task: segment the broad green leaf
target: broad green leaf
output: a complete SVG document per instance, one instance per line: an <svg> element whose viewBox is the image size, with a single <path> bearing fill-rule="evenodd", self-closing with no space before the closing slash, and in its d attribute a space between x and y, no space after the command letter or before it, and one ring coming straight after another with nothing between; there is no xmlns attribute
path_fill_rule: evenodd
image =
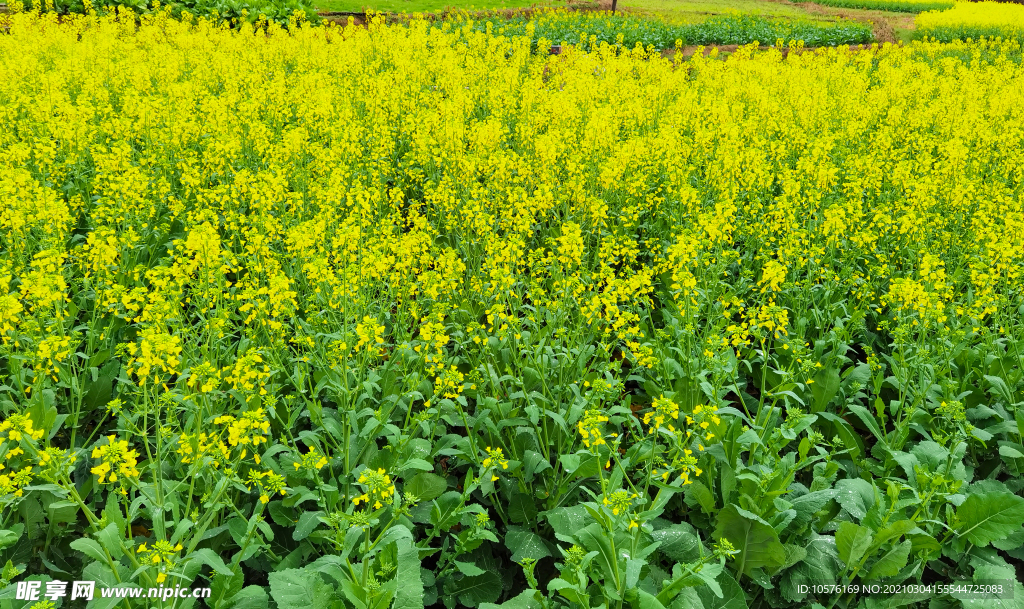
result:
<svg viewBox="0 0 1024 609"><path fill-rule="evenodd" d="M573 535L594 521L583 505L576 506L556 508L542 514L551 526L559 540L568 543L575 543Z"/></svg>
<svg viewBox="0 0 1024 609"><path fill-rule="evenodd" d="M530 531L514 525L508 527L505 537L505 545L512 553L511 561L518 563L525 559L531 559L538 560L550 556L551 554L541 537Z"/></svg>
<svg viewBox="0 0 1024 609"><path fill-rule="evenodd" d="M457 523L460 515L460 507L462 504L462 494L456 491L450 491L436 498L433 503L430 518L430 524L445 532Z"/></svg>
<svg viewBox="0 0 1024 609"><path fill-rule="evenodd" d="M871 531L872 530L844 520L839 526L835 536L837 549L839 558L850 568L856 565L864 555L871 545L873 538Z"/></svg>
<svg viewBox="0 0 1024 609"><path fill-rule="evenodd" d="M331 604L331 600L336 597L333 587L323 581L318 573L300 569L288 569L270 573L269 578L271 596L276 603L279 609L327 609Z"/></svg>
<svg viewBox="0 0 1024 609"><path fill-rule="evenodd" d="M700 551L700 541L689 525L675 524L667 528L656 530L651 533L652 540L659 543L658 550L674 562L684 563L693 562L699 559Z"/></svg>
<svg viewBox="0 0 1024 609"><path fill-rule="evenodd" d="M92 539L83 537L75 540L70 543L70 547L74 549L82 552L91 558L102 563L108 562L108 557L99 543Z"/></svg>
<svg viewBox="0 0 1024 609"><path fill-rule="evenodd" d="M402 538L397 541L398 556L397 560L395 600L392 609L424 609L424 588L420 573L421 569L421 563L418 550L410 538Z"/></svg>
<svg viewBox="0 0 1024 609"><path fill-rule="evenodd" d="M614 581L620 571L618 565L618 558L607 535L598 523L594 523L576 532L575 538L580 545L590 552L598 552L595 562L603 568L606 583Z"/></svg>
<svg viewBox="0 0 1024 609"><path fill-rule="evenodd" d="M544 606L539 598L541 594L538 590L527 589L514 598L510 599L499 605L491 603L482 603L478 609L542 609Z"/></svg>
<svg viewBox="0 0 1024 609"><path fill-rule="evenodd" d="M251 585L241 589L240 591L230 598L224 601L224 609L265 609L269 606L270 599L263 587Z"/></svg>
<svg viewBox="0 0 1024 609"><path fill-rule="evenodd" d="M895 576L907 563L912 544L909 540L905 540L884 554L873 564L867 575L866 580L871 580Z"/></svg>
<svg viewBox="0 0 1024 609"><path fill-rule="evenodd" d="M439 475L427 472L421 472L408 481L403 489L403 493L415 495L421 501L430 501L438 497L447 490L448 486L447 480L443 477Z"/></svg>
<svg viewBox="0 0 1024 609"><path fill-rule="evenodd" d="M907 534L918 526L914 521L908 519L904 519L893 522L877 531L873 535L873 546L878 547L887 542L898 538Z"/></svg>
<svg viewBox="0 0 1024 609"><path fill-rule="evenodd" d="M807 555L807 551L804 547L793 544L784 544L784 548L786 552L786 559L783 565L781 565L781 569L785 569L798 563L805 559Z"/></svg>
<svg viewBox="0 0 1024 609"><path fill-rule="evenodd" d="M325 514L321 511L313 511L311 512L303 512L299 517L298 521L293 530L292 537L294 541L301 541L307 537L321 524L320 517Z"/></svg>
<svg viewBox="0 0 1024 609"><path fill-rule="evenodd" d="M654 596L643 590L638 590L638 596L637 601L633 603L634 609L665 609L664 605Z"/></svg>
<svg viewBox="0 0 1024 609"><path fill-rule="evenodd" d="M691 498L695 505L699 505L705 513L710 515L715 513L715 500L710 490L700 481L694 481L683 488L687 498Z"/></svg>
<svg viewBox="0 0 1024 609"><path fill-rule="evenodd" d="M856 404L851 404L846 407L860 419L875 438L884 444L884 435L882 431L879 427L878 422L874 414L873 414L864 407Z"/></svg>
<svg viewBox="0 0 1024 609"><path fill-rule="evenodd" d="M9 530L0 530L0 549L2 549L12 545L20 538L24 530L24 525L20 524L15 525Z"/></svg>
<svg viewBox="0 0 1024 609"><path fill-rule="evenodd" d="M828 367L819 371L810 387L813 397L810 413L817 413L824 410L827 405L831 402L838 392L841 382L839 371L833 367Z"/></svg>
<svg viewBox="0 0 1024 609"><path fill-rule="evenodd" d="M969 495L956 511L956 518L958 534L977 546L985 546L993 541L1005 538L1019 530L1024 522L1024 499L1011 493L998 491Z"/></svg>
<svg viewBox="0 0 1024 609"><path fill-rule="evenodd" d="M837 481L835 485L835 500L852 516L859 521L865 517L868 510L874 505L874 490L870 482L860 478L848 478Z"/></svg>
<svg viewBox="0 0 1024 609"><path fill-rule="evenodd" d="M814 514L823 508L827 502L835 497L836 493L835 489L826 489L809 493L789 500L796 515L791 524L793 530L800 531L810 522Z"/></svg>
<svg viewBox="0 0 1024 609"><path fill-rule="evenodd" d="M205 548L192 552L188 557L189 560L194 561L198 564L208 566L220 575L230 577L235 574L226 566L221 557L211 549Z"/></svg>
<svg viewBox="0 0 1024 609"><path fill-rule="evenodd" d="M800 591L800 587L816 583L837 581L839 569L838 558L835 540L832 536L813 535L804 545L807 554L804 560L785 571L782 576L780 584L780 592L784 598L792 602L802 602L806 597L806 593Z"/></svg>
<svg viewBox="0 0 1024 609"><path fill-rule="evenodd" d="M475 563L455 560L454 562L458 570L465 575L470 576L475 576L483 574L485 571L474 564Z"/></svg>
<svg viewBox="0 0 1024 609"><path fill-rule="evenodd" d="M717 524L714 534L715 539L728 539L739 553L735 557L736 572L749 575L752 569L763 567L774 568L783 565L786 559L786 552L774 528L761 522L743 516L734 505L729 505L719 513Z"/></svg>
<svg viewBox="0 0 1024 609"><path fill-rule="evenodd" d="M724 570L717 578L722 594L720 599L709 586L700 586L694 589L702 604L703 609L747 609L746 594L743 589L728 570ZM681 593L680 598L686 598ZM673 603L673 609L677 605Z"/></svg>
<svg viewBox="0 0 1024 609"><path fill-rule="evenodd" d="M512 496L508 506L508 512L510 520L515 523L524 524L534 523L537 519L538 512L536 502L529 494L516 491Z"/></svg>
<svg viewBox="0 0 1024 609"><path fill-rule="evenodd" d="M472 577L463 577L458 580L449 580L445 587L445 594L456 597L462 606L473 608L483 603L492 603L497 600L501 593L502 589L501 581L496 573L488 571L480 575Z"/></svg>

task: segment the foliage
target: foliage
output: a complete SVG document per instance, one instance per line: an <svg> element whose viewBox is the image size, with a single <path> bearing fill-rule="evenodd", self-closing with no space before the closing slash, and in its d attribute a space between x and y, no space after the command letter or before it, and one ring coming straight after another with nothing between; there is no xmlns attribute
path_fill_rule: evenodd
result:
<svg viewBox="0 0 1024 609"><path fill-rule="evenodd" d="M935 10L946 10L954 7L954 0L818 0L818 4L840 8L878 10L894 12L918 13Z"/></svg>
<svg viewBox="0 0 1024 609"><path fill-rule="evenodd" d="M530 39L428 25L267 29L124 15L67 17L22 13L2 17L0 80L0 560L0 607L16 607L13 582L29 577L95 580L102 586L211 585L216 608L620 607L844 607L910 604L915 597L825 593L803 585L1004 580L1023 599L1011 561L1024 559L1022 341L1024 74L1017 42L994 45L941 44L788 53L743 47L724 61L597 45L590 53L533 54ZM926 592L922 600L948 607L958 600L948 592Z"/></svg>
<svg viewBox="0 0 1024 609"><path fill-rule="evenodd" d="M632 15L613 14L609 12L569 12L562 10L545 10L529 18L517 17L506 20L469 19L465 14L454 18L455 24L470 24L475 31L487 31L508 36L528 36L536 40L544 40L559 44L615 44L631 48L637 45L662 49L672 48L677 45L748 44L758 41L768 44L801 40L805 46L832 46L841 44L870 42L873 38L870 26L855 22L823 23L797 19L774 18L741 14L713 17L694 23L674 24L664 20Z"/></svg>
<svg viewBox="0 0 1024 609"><path fill-rule="evenodd" d="M957 2L953 9L944 11L931 11L922 13L915 18L916 28L913 35L917 39L930 39L946 42L954 40L979 40L983 38L1024 41L1024 5L986 1L984 2Z"/></svg>
<svg viewBox="0 0 1024 609"><path fill-rule="evenodd" d="M147 16L159 20L172 16L177 19L189 20L196 17L210 19L216 22L236 26L244 21L264 28L269 21L292 28L306 21L318 23L320 19L310 0L172 0L166 4L158 0L109 0L99 4L91 0L15 0L10 3L13 11L31 10L56 13L61 15L76 14L115 14L119 11L128 11L141 16Z"/></svg>

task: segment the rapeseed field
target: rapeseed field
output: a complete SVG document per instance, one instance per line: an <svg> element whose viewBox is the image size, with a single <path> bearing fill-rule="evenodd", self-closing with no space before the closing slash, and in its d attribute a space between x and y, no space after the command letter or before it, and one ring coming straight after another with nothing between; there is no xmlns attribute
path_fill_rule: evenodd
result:
<svg viewBox="0 0 1024 609"><path fill-rule="evenodd" d="M258 22L235 28L160 12L62 17L29 11L1 16L0 65L0 537L0 607L54 607L69 580L94 581L103 607L507 607L887 607L1019 602L1024 593L1015 571L1024 557L1022 344L1024 236L1024 68L1017 40L806 50L798 41L772 49L662 57L660 50L594 44L549 54L529 36L505 36L469 22L326 27ZM209 598L127 598L131 590L208 586Z"/></svg>

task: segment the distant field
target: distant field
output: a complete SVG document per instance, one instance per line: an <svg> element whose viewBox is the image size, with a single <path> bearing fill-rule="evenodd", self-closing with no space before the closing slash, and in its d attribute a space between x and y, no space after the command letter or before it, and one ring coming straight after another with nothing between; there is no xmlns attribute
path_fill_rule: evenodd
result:
<svg viewBox="0 0 1024 609"><path fill-rule="evenodd" d="M799 5L761 0L620 0L618 8L628 11L641 11L659 14L672 20L690 21L701 20L707 16L735 12L767 16L790 17L808 17L809 13ZM369 8L384 12L439 12L449 8L472 10L509 9L536 7L554 7L587 6L587 3L571 2L564 0L551 0L540 2L528 0L318 0L317 7L324 11L361 12ZM610 8L610 0L591 3L595 7Z"/></svg>

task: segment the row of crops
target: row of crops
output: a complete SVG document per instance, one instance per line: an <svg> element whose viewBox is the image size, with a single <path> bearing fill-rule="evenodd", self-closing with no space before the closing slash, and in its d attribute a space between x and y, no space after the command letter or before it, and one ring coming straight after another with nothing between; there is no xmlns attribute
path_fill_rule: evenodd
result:
<svg viewBox="0 0 1024 609"><path fill-rule="evenodd" d="M935 10L946 10L954 7L956 3L952 0L816 0L816 4L839 8L878 10L890 12L918 13Z"/></svg>
<svg viewBox="0 0 1024 609"><path fill-rule="evenodd" d="M698 609L1015 606L1024 596L1016 569L1024 558L1024 70L1017 41L893 44L861 54L833 48L789 56L744 46L726 59L666 59L656 50L601 47L590 53L535 54L530 37L425 22L344 27L238 28L152 15L68 16L26 12L1 17L0 86L0 609L52 609L70 599L24 596L33 581L47 591L83 579L107 592L209 586L208 600L98 597L89 607L261 609L585 608Z"/></svg>
<svg viewBox="0 0 1024 609"><path fill-rule="evenodd" d="M475 31L488 31L507 36L525 36L533 40L544 40L557 44L593 45L602 43L630 47L639 46L664 49L680 45L734 44L743 45L758 42L773 44L778 42L801 41L807 46L829 46L870 42L873 38L870 26L856 22L843 22L834 24L786 19L773 19L751 15L719 16L695 23L674 24L661 20L637 16L595 12L556 11L544 11L528 18L516 17L495 22L478 19L470 20ZM453 25L457 27L465 21L457 20Z"/></svg>
<svg viewBox="0 0 1024 609"><path fill-rule="evenodd" d="M867 43L873 40L872 27L864 22L844 20L830 22L736 14L714 16L691 23L673 23L663 19L629 13L583 12L547 9L524 16L506 16L456 13L437 26L443 28L468 26L477 31L486 31L508 36L527 36L535 46L540 42L589 46L604 44L629 47L639 46L666 49L681 45L703 45L788 44L796 40L809 47ZM62 14L104 14L125 10L152 17L162 15L188 19L201 16L232 27L248 22L262 28L273 22L291 28L306 22L320 22L311 0L191 0L162 3L158 0L133 0L97 6L89 0L28 0L27 5L20 0L14 0L9 8L16 13L25 10ZM867 8L920 13L914 35L917 39L932 38L946 42L956 39L1002 38L1017 39L1024 37L1024 6L992 2L935 2L928 0L824 0L823 4L840 7Z"/></svg>

